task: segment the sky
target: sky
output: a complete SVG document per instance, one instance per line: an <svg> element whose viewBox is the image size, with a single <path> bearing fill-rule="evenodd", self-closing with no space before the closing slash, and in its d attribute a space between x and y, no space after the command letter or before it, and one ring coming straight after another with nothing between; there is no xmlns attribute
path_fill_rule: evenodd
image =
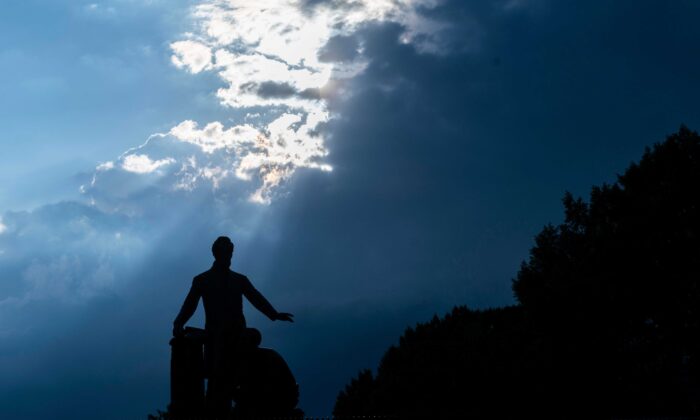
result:
<svg viewBox="0 0 700 420"><path fill-rule="evenodd" d="M700 27L700 4L693 1L599 1L495 0L490 2L455 0L107 0L5 0L0 15L0 377L0 418L134 418L166 408L169 397L169 340L173 322L193 277L211 266L210 245L218 235L229 235L236 245L232 269L245 274L279 311L295 313L295 324L272 322L246 305L248 324L262 330L263 344L283 354L300 384L301 408L310 416L330 415L337 394L361 368L375 368L384 352L407 328L461 304L477 309L515 304L510 285L542 226L563 220L561 200L566 190L585 197L592 186L612 181L648 147L684 125L700 129ZM203 326L202 306L189 324Z"/></svg>

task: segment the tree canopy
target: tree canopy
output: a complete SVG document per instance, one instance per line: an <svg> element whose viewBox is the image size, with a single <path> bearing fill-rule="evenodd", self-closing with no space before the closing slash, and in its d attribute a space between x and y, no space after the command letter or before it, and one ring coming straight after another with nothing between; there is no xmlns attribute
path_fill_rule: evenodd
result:
<svg viewBox="0 0 700 420"><path fill-rule="evenodd" d="M639 162L632 165L611 185L594 186L587 201L566 193L563 199L565 218L561 225L548 225L535 237L535 244L512 284L518 305L480 312L457 306L450 314L406 330L398 345L390 348L381 361L375 378L370 371L363 371L338 395L334 415L458 416L497 417L531 414L570 417L582 416L700 415L700 316L700 135L684 127L646 151Z"/></svg>

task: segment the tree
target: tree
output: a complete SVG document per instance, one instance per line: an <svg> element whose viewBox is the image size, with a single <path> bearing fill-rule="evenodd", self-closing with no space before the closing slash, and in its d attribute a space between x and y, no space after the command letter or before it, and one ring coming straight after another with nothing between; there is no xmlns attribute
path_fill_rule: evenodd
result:
<svg viewBox="0 0 700 420"><path fill-rule="evenodd" d="M612 184L593 188L587 202L568 193L564 196L565 221L557 226L547 225L537 236L528 260L522 264L512 287L519 306L481 312L457 308L448 316L406 331L399 344L386 352L373 381L355 382L339 395L336 414L353 414L352 404L345 404L350 394L368 396L360 402L364 411L385 414L415 413L424 410L445 410L443 414L469 414L480 416L536 414L566 416L698 415L700 395L700 315L700 136L683 126L679 131L646 151L639 163L633 164ZM512 411L502 408L508 403Z"/></svg>

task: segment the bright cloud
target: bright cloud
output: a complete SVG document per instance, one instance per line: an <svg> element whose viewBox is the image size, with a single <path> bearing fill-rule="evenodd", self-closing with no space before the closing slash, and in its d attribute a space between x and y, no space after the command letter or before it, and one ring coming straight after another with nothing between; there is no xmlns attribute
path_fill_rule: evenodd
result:
<svg viewBox="0 0 700 420"><path fill-rule="evenodd" d="M97 167L93 188L98 175L121 170L136 174L147 174L156 171L170 175L172 189L191 191L204 181L210 182L216 191L230 177L258 184L247 198L255 203L270 203L276 189L302 167L330 171L331 167L322 161L328 154L321 125L332 118L326 100L341 84L332 82L354 77L364 71L368 63L363 54L362 41L354 36L366 25L378 22L395 22L404 29L398 41L414 45L421 52L439 52L438 34L446 25L421 15L418 10L436 7L438 0L338 0L311 5L301 0L206 0L193 8L191 14L196 30L184 34L182 39L170 44L172 64L192 74L213 71L224 84L215 92L222 106L257 116L229 125L214 120L201 127L197 122L186 120L171 128L168 133L154 135L161 140L157 147L169 147L180 152L160 152L154 155L149 151L155 144L147 144L126 152L115 162L103 163ZM177 142L196 147L196 152L182 152Z"/></svg>
<svg viewBox="0 0 700 420"><path fill-rule="evenodd" d="M221 149L233 149L240 152L240 149L246 145L251 145L255 143L257 137L261 135L259 131L250 125L240 125L227 129L221 123L217 122L210 123L204 128L199 130L196 122L190 120L186 120L171 129L170 134L181 140L195 145L201 148L205 153L212 153Z"/></svg>
<svg viewBox="0 0 700 420"><path fill-rule="evenodd" d="M3 223L1 219L0 220L0 234L2 234L7 230L7 226L4 224Z"/></svg>
<svg viewBox="0 0 700 420"><path fill-rule="evenodd" d="M133 154L129 155L126 155L122 163L122 168L127 171L139 174L145 174L154 172L161 167L175 162L173 158L169 158L158 160L151 160L147 155L139 154Z"/></svg>
<svg viewBox="0 0 700 420"><path fill-rule="evenodd" d="M210 48L198 42L188 40L172 43L170 46L174 53L171 59L174 65L179 68L186 68L192 73L198 73L204 70L210 69L212 66L212 53Z"/></svg>
<svg viewBox="0 0 700 420"><path fill-rule="evenodd" d="M110 161L99 164L96 168L96 170L99 171L109 170L114 168L114 162Z"/></svg>
<svg viewBox="0 0 700 420"><path fill-rule="evenodd" d="M305 116L286 112L268 124L266 133L247 125L240 125L225 129L220 122L210 123L201 130L193 121L186 121L173 128L170 134L179 140L196 145L209 154L222 150L234 163L233 173L241 180L250 180L258 174L263 184L250 197L251 201L262 203L269 203L272 189L291 176L295 169L300 167L313 168L330 171L331 167L319 161L328 154L321 137L311 135L319 121L327 119L327 114L310 113ZM228 175L223 169L209 166L208 171L200 172L204 176L211 179L211 174ZM195 170L194 162L190 162L188 166Z"/></svg>

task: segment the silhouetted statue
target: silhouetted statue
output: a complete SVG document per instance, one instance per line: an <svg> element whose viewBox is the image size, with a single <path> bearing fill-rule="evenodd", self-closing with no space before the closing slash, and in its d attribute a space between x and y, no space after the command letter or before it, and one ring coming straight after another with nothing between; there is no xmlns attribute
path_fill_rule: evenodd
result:
<svg viewBox="0 0 700 420"><path fill-rule="evenodd" d="M242 308L242 299L243 295L259 310L272 320L280 320L293 322L293 314L277 312L262 294L255 289L247 277L230 269L234 246L229 237L221 236L212 244L212 250L215 260L211 269L196 276L193 280L191 288L174 323L173 335L177 338L184 334L184 325L195 312L201 297L205 311L205 326L206 336L204 356L206 373L208 378L206 398L207 413L210 417L225 418L231 410L231 385L239 369L236 368L240 353L238 342L246 324Z"/></svg>
<svg viewBox="0 0 700 420"><path fill-rule="evenodd" d="M239 382L234 397L236 404L236 415L245 418L278 417L289 418L303 416L303 411L295 409L299 398L298 386L292 373L282 356L273 349L259 347L262 339L260 332L253 328L247 328L241 341L243 368L239 377Z"/></svg>
<svg viewBox="0 0 700 420"><path fill-rule="evenodd" d="M238 353L240 370L230 382L236 404L232 417L238 419L261 418L303 418L304 412L296 407L299 395L298 385L291 371L282 356L272 349L259 347L262 337L258 329L246 328L238 340L239 348ZM203 347L206 340L206 332L198 328L186 327L183 334L170 340L172 349L171 366L171 403L166 414L161 412L159 416L148 416L153 419L201 419L205 412L205 382L206 374L204 366Z"/></svg>
<svg viewBox="0 0 700 420"><path fill-rule="evenodd" d="M205 372L203 352L203 346L206 339L206 334L204 330L196 328L186 327L183 332L170 340L171 350L171 402L168 408L169 416L165 418L186 419L200 418L205 411Z"/></svg>

